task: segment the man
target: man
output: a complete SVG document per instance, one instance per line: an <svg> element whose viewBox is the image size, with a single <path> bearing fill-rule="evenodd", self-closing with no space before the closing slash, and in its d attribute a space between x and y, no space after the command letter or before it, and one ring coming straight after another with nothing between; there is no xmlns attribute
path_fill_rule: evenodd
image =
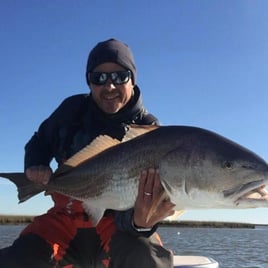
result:
<svg viewBox="0 0 268 268"><path fill-rule="evenodd" d="M169 201L163 201L159 206L150 220L146 223L146 217L153 202L161 194L162 188L157 170L151 169L142 172L140 179L138 194L134 208L122 212L107 210L98 225L94 228L83 208L81 202L58 193L51 193L55 205L45 214L35 218L34 222L25 228L18 239L8 248L2 250L0 254L0 267L64 267L68 268L101 267L129 268L134 267L156 267L167 268L173 267L171 253L162 247L153 234L157 227L158 222L174 213L174 205ZM90 94L82 94L69 97L44 121L25 147L25 172L29 180L41 184L45 184L49 181L52 171L49 165L54 157L60 166L63 163L74 154L91 142L97 136L105 134L121 140L127 131L126 125L130 123L141 124L158 124L158 120L143 107L139 88L136 84L136 70L132 53L128 46L116 39L110 39L96 45L89 55L86 73L87 82L90 88Z"/></svg>

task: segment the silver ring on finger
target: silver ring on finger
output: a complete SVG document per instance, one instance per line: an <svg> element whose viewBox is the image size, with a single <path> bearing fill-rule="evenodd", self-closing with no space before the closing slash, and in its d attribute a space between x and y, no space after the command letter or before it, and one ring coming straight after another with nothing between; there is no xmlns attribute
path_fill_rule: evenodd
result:
<svg viewBox="0 0 268 268"><path fill-rule="evenodd" d="M152 196L152 193L148 192L146 192L145 190L144 195L148 196Z"/></svg>

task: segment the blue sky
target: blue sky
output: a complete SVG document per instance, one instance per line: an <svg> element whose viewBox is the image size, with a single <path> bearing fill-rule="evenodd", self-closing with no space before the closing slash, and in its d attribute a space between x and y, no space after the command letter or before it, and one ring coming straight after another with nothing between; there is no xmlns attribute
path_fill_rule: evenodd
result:
<svg viewBox="0 0 268 268"><path fill-rule="evenodd" d="M247 147L268 161L267 87L268 51L268 21L267 16L268 2L264 0L179 0L155 1L101 0L65 0L44 1L38 0L6 0L0 2L0 36L1 40L0 53L0 122L1 126L0 139L0 170L8 172L23 170L24 145L39 125L59 104L67 96L88 91L85 79L85 67L89 51L98 42L113 37L123 41L130 46L134 54L138 72L137 84L141 87L145 106L160 119L162 124L191 125L206 128L217 132ZM15 186L4 179L0 179L0 214L40 214L46 211L52 204L49 197L38 196L18 206ZM251 210L233 210L189 211L181 219L206 220L244 221L268 224L268 209L253 209Z"/></svg>

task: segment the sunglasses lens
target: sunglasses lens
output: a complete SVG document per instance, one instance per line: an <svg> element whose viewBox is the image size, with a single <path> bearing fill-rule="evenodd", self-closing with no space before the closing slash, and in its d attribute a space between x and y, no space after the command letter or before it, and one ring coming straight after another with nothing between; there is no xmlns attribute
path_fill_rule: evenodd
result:
<svg viewBox="0 0 268 268"><path fill-rule="evenodd" d="M113 83L118 85L123 84L128 82L131 76L131 72L129 71L120 71L116 72L107 73L103 72L93 72L88 74L90 82L97 85L104 85L107 81L109 77L110 77Z"/></svg>
<svg viewBox="0 0 268 268"><path fill-rule="evenodd" d="M123 84L128 82L131 74L130 71L119 71L121 72L117 72L111 73L111 77L112 81L116 84Z"/></svg>
<svg viewBox="0 0 268 268"><path fill-rule="evenodd" d="M101 85L105 84L108 78L108 77L107 73L99 72L93 72L89 74L89 78L90 82L97 85Z"/></svg>

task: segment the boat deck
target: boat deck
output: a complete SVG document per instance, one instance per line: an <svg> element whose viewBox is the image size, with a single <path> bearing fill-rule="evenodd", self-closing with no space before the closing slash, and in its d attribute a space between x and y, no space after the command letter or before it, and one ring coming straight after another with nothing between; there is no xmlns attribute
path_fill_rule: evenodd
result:
<svg viewBox="0 0 268 268"><path fill-rule="evenodd" d="M176 255L175 257L174 255L174 268L219 268L219 264L214 259L202 256L180 256Z"/></svg>

